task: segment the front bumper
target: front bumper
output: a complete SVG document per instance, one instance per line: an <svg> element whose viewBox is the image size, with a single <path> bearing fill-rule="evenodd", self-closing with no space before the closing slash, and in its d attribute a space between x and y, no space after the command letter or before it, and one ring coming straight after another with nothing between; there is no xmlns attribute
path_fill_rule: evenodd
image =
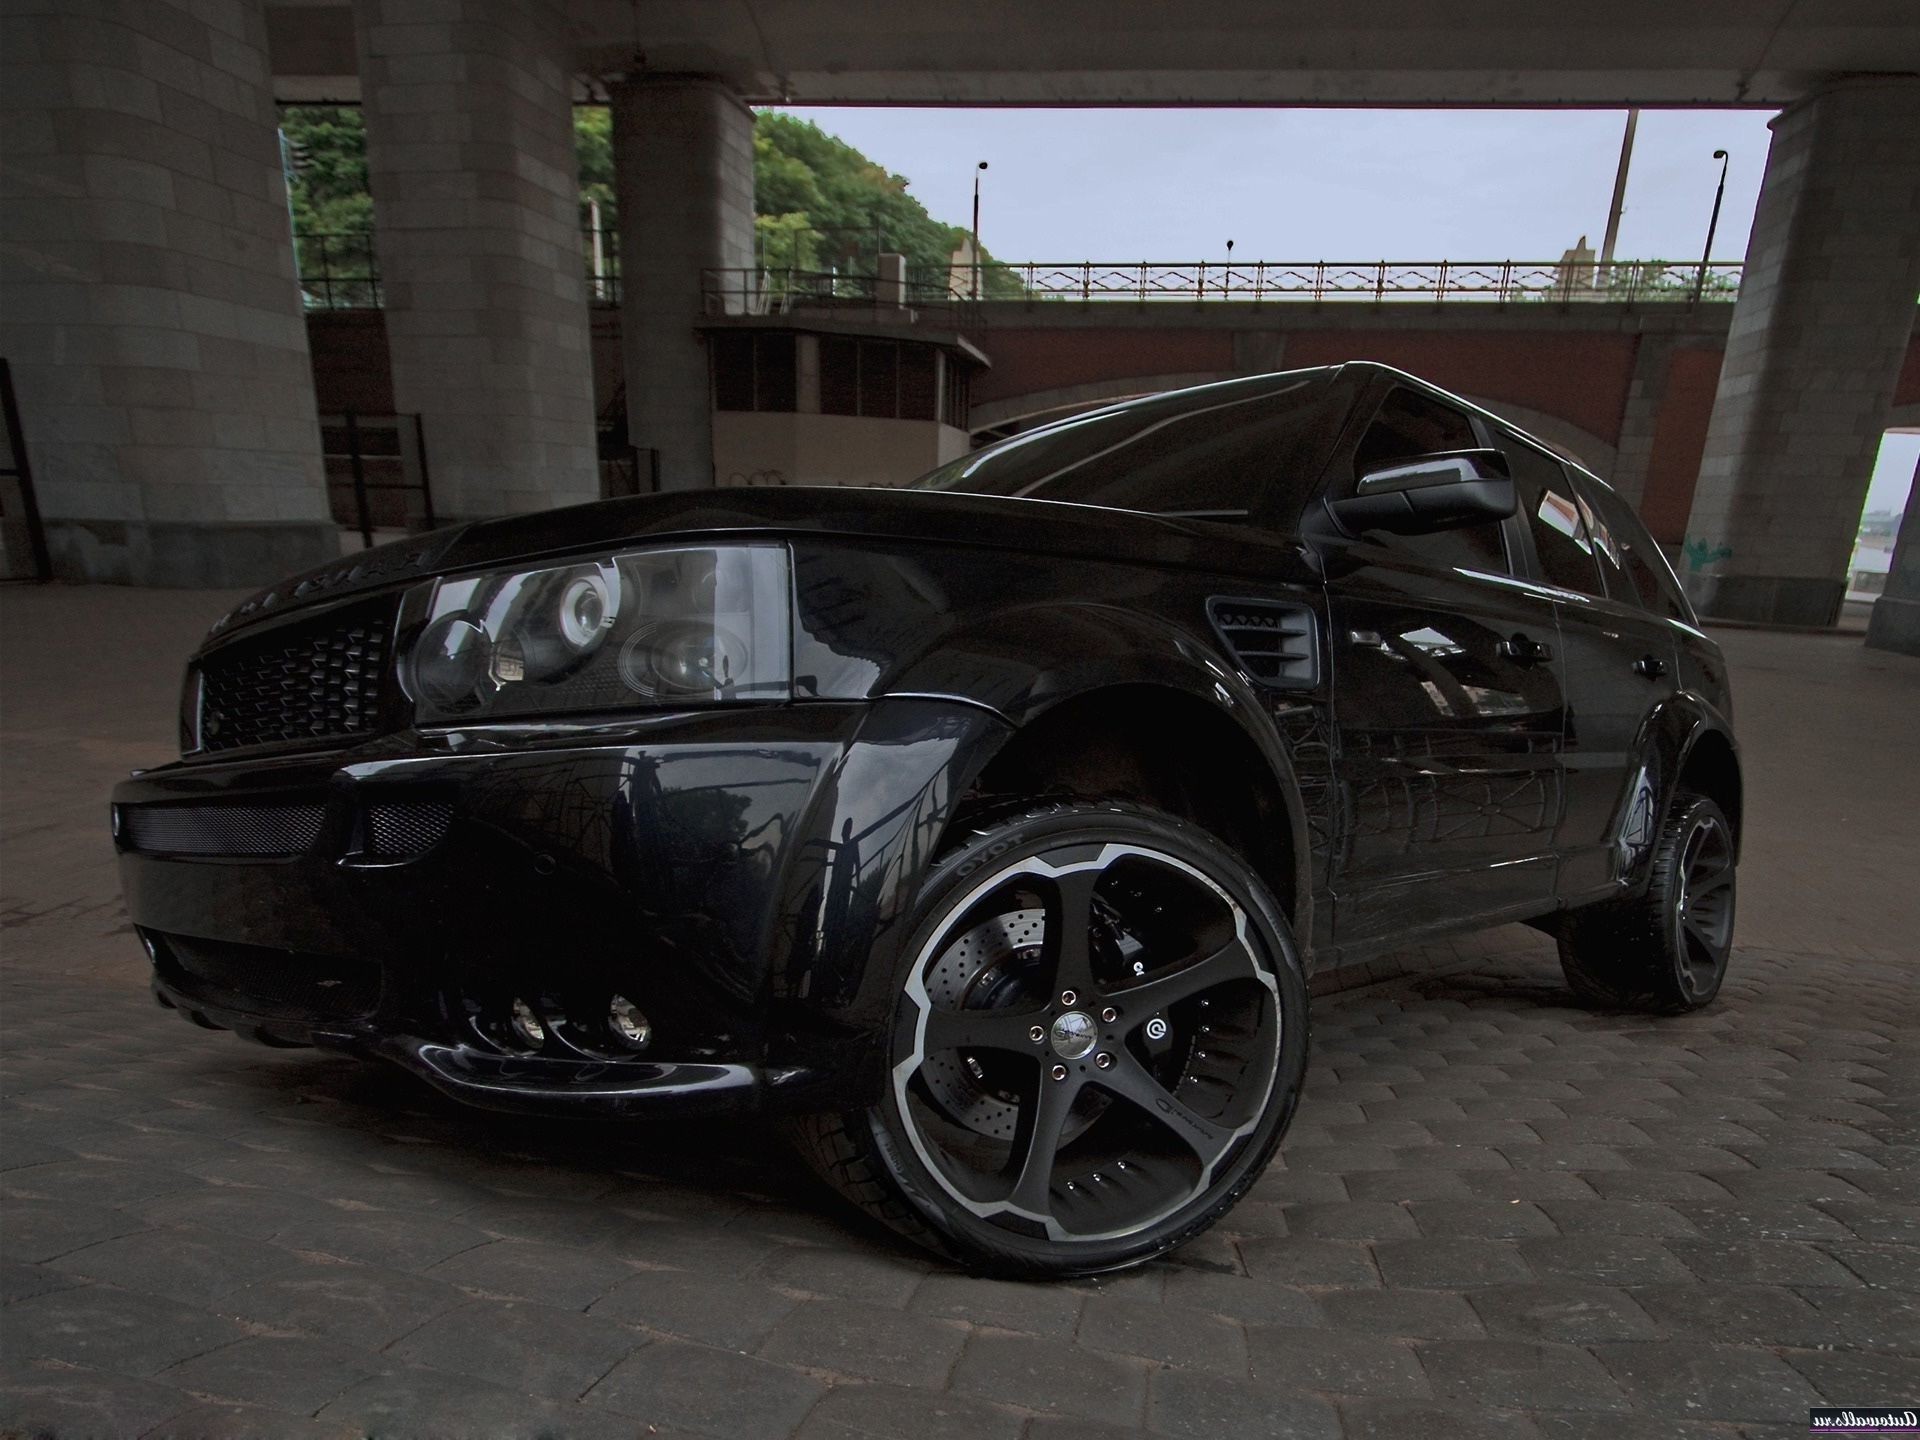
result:
<svg viewBox="0 0 1920 1440"><path fill-rule="evenodd" d="M276 1044L318 1044L395 1062L456 1098L500 1109L619 1113L810 1108L865 1098L902 918L955 804L1008 729L994 714L965 702L904 699L661 715L610 726L499 727L388 737L346 753L179 764L133 777L114 790L114 829L129 912L148 949L157 998L200 1023ZM652 1038L637 1052L605 1019L615 994L645 1013ZM515 1000L543 1016L537 1048L511 1023Z"/></svg>

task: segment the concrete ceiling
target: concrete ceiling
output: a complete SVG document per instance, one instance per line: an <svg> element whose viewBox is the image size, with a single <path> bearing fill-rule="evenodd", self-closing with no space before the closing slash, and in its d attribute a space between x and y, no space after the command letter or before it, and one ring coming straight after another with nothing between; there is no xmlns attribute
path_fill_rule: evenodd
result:
<svg viewBox="0 0 1920 1440"><path fill-rule="evenodd" d="M1831 76L1850 73L1920 73L1920 0L1606 0L1579 5L1537 0L1051 0L558 0L578 40L582 73L599 76L639 70L722 75L755 102L950 105L1782 106ZM270 0L269 23L275 76L283 100L357 97L350 5L319 0Z"/></svg>

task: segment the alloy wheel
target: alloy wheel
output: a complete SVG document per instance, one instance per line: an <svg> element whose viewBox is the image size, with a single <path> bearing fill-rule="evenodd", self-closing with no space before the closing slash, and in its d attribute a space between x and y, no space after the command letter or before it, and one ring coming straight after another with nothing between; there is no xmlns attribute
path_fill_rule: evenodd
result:
<svg viewBox="0 0 1920 1440"><path fill-rule="evenodd" d="M1075 841L1008 863L972 886L942 914L909 970L894 1036L893 1095L912 1146L932 1177L958 1205L1015 1235L1059 1241L1105 1240L1137 1234L1171 1216L1209 1189L1259 1126L1277 1081L1283 1018L1272 963L1250 928L1245 910L1213 879L1174 855L1137 844Z"/></svg>
<svg viewBox="0 0 1920 1440"><path fill-rule="evenodd" d="M1709 994L1716 986L1729 954L1734 916L1734 855L1731 834L1716 814L1702 814L1688 832L1681 851L1679 893L1675 906L1679 975L1682 985L1693 995Z"/></svg>

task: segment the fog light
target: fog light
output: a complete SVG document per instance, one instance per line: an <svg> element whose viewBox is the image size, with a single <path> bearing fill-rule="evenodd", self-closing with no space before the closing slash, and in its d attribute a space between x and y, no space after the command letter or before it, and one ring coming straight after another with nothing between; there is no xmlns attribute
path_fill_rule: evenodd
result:
<svg viewBox="0 0 1920 1440"><path fill-rule="evenodd" d="M651 1025L639 1008L624 997L616 994L611 999L609 1013L609 1023L613 1034L629 1047L637 1050L645 1048L651 1040Z"/></svg>
<svg viewBox="0 0 1920 1440"><path fill-rule="evenodd" d="M546 1028L538 1015L523 999L515 998L512 1004L510 1025L515 1035L530 1048L542 1048L546 1040Z"/></svg>

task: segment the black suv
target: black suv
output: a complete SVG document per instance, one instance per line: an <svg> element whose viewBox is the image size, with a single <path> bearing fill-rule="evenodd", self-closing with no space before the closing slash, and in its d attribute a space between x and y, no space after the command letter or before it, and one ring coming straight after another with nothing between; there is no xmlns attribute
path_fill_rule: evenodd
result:
<svg viewBox="0 0 1920 1440"><path fill-rule="evenodd" d="M1588 1003L1674 1013L1711 1000L1729 957L1742 792L1723 663L1633 510L1603 483L1489 413L1383 366L1357 363L1212 384L1078 415L971 454L897 491L826 488L678 493L479 523L376 550L256 596L216 625L187 671L180 762L122 783L112 809L125 887L161 1002L201 1025L392 1060L457 1098L492 1107L633 1116L762 1110L782 1115L811 1161L841 1192L912 1237L984 1270L1062 1274L1134 1264L1200 1232L1254 1183L1294 1112L1307 1055L1307 971L1467 928L1523 919L1557 935L1568 983Z"/></svg>

